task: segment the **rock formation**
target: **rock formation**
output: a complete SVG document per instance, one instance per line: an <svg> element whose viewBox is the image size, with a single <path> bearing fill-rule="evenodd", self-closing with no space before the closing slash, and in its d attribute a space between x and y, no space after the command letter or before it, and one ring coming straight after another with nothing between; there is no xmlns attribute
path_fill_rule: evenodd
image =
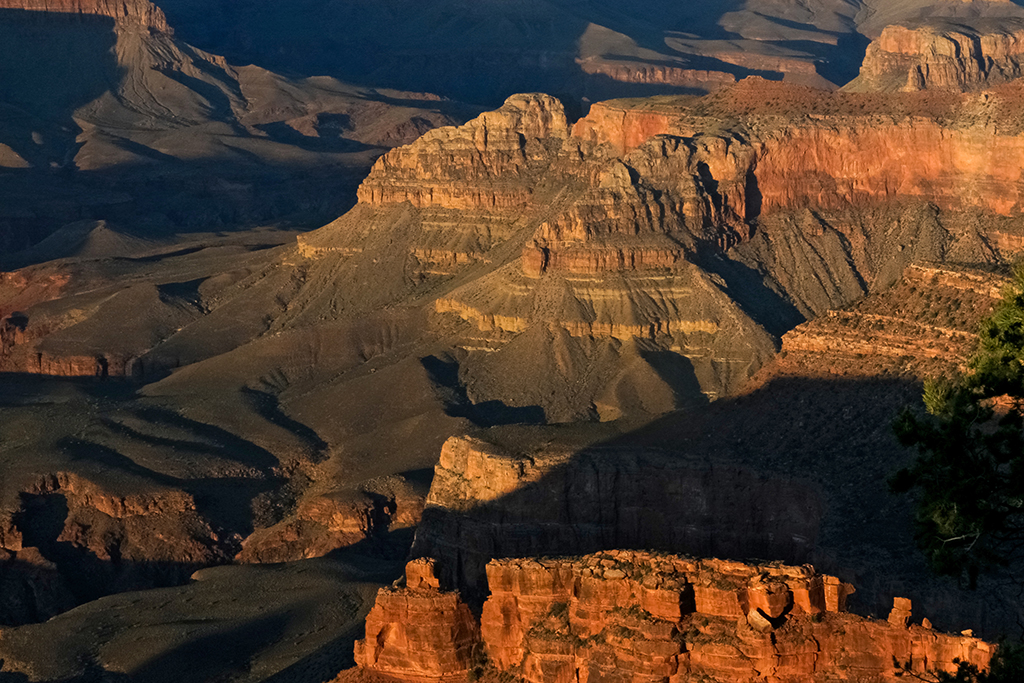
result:
<svg viewBox="0 0 1024 683"><path fill-rule="evenodd" d="M570 128L559 103L546 95L515 95L501 108L460 127L439 129L381 158L359 191L360 205L331 225L299 238L299 253L315 262L367 269L386 258L403 276L380 293L395 292L395 301L413 291L430 292L437 328L447 335L457 327L458 345L470 353L458 370L475 404L498 400L516 407L538 406L555 422L597 416L605 419L638 410L656 412L681 405L682 398L626 397L630 387L658 386L637 373L664 375L651 354L683 354L699 389L690 399L732 394L773 354L779 334L805 319L849 304L870 291L891 285L910 262L956 260L975 264L999 259L1014 237L993 227L1002 219L1021 216L1023 189L1014 170L1024 166L1024 139L1011 113L1019 93L1013 88L991 94L983 103L964 97L830 93L749 78L704 98L612 101L596 105ZM500 379L499 365L528 354L546 356L550 369L540 385L564 375L566 384L543 392ZM572 366L594 365L602 354L619 356L613 371L602 377L580 377ZM982 222L958 218L974 211L993 218Z"/></svg>
<svg viewBox="0 0 1024 683"><path fill-rule="evenodd" d="M809 566L761 565L628 551L610 551L574 559L512 559L491 561L486 568L489 596L483 605L478 634L490 668L530 683L559 683L578 680L715 681L752 681L800 683L822 680L898 680L898 666L916 674L955 669L955 659L986 667L994 647L978 638L942 634L910 622L910 602L898 597L889 623L847 614L844 602L852 587ZM455 594L440 592L434 581L415 578L431 563L422 560L408 569L406 589L382 590L367 622L366 639L356 644L356 663L366 669L414 681L465 680L477 626ZM367 656L368 647L391 656ZM434 611L418 612L433 603Z"/></svg>
<svg viewBox="0 0 1024 683"><path fill-rule="evenodd" d="M860 75L848 88L853 90L892 91L944 90L961 91L975 90L1020 78L1024 61L1024 25L1018 19L987 20L971 25L942 22L920 25L896 25L885 28L879 37L868 46Z"/></svg>
<svg viewBox="0 0 1024 683"><path fill-rule="evenodd" d="M355 659L358 666L409 681L464 681L473 665L479 641L479 628L470 611L457 592L441 591L431 561L419 560L408 563L404 588L383 588L378 593L376 603L367 618L365 638L355 643Z"/></svg>
<svg viewBox="0 0 1024 683"><path fill-rule="evenodd" d="M822 505L815 491L796 481L763 478L753 471L672 457L655 451L589 448L569 443L551 443L541 450L526 447L523 452L471 437L452 437L443 448L413 548L413 555L439 558L446 582L472 592L484 590L484 567L491 558L561 554L580 554L613 547L658 549L712 556L770 556L805 562L814 548Z"/></svg>
<svg viewBox="0 0 1024 683"><path fill-rule="evenodd" d="M709 91L735 83L737 78L732 74L722 71L715 71L650 64L637 64L626 61L621 62L591 57L577 60L583 72L590 75L602 75L619 82L630 83L668 85L684 88Z"/></svg>
<svg viewBox="0 0 1024 683"><path fill-rule="evenodd" d="M1000 299L1006 280L995 274L932 264L914 264L907 268L900 281L889 290L870 296L849 309L833 310L784 334L782 348L787 362L828 369L836 375L870 375L891 372L912 373L918 376L938 375L962 371L976 344L978 325Z"/></svg>
<svg viewBox="0 0 1024 683"><path fill-rule="evenodd" d="M229 560L230 539L221 538L197 512L194 499L181 490L123 493L111 491L77 474L63 472L43 477L19 493L20 507L12 512L5 501L0 531L0 582L23 587L6 593L0 605L0 623L15 624L45 619L84 601L114 592L182 583L194 570ZM5 500L13 492L4 490Z"/></svg>
<svg viewBox="0 0 1024 683"><path fill-rule="evenodd" d="M400 483L387 493L363 491L332 491L322 495L308 494L297 503L294 513L276 524L256 531L245 539L235 561L251 563L271 563L323 556L337 549L376 540L388 533L403 529L410 530L419 523L424 503L422 496L418 496Z"/></svg>
<svg viewBox="0 0 1024 683"><path fill-rule="evenodd" d="M162 10L148 0L0 0L0 10L19 10L35 12L45 12L62 15L97 16L108 17L123 26L131 26L169 34L171 29Z"/></svg>

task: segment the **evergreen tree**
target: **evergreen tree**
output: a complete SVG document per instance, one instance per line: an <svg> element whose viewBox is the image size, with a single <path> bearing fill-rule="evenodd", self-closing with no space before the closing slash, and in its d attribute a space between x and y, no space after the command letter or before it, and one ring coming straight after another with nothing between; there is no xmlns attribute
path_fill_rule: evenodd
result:
<svg viewBox="0 0 1024 683"><path fill-rule="evenodd" d="M1024 325L1024 267L1018 267L995 312L982 324L978 348L969 365L969 371L959 378L926 382L923 399L929 416L920 416L907 408L893 425L902 445L917 447L919 455L912 467L899 471L889 482L894 491L901 493L917 490L916 530L918 543L937 572L961 577L973 588L980 572L1009 564L1024 552Z"/></svg>
<svg viewBox="0 0 1024 683"><path fill-rule="evenodd" d="M923 400L929 416L921 416L906 408L893 425L902 445L917 447L918 457L911 467L899 471L889 482L896 493L917 492L916 539L936 572L957 576L973 588L980 572L1015 566L1024 556L1024 264L1015 268L1013 280L1003 293L1003 300L980 328L978 347L964 376L926 382ZM926 679L941 683L1019 683L1024 680L1024 646L1001 643L988 671L980 671L970 663L960 662L954 674L938 672Z"/></svg>

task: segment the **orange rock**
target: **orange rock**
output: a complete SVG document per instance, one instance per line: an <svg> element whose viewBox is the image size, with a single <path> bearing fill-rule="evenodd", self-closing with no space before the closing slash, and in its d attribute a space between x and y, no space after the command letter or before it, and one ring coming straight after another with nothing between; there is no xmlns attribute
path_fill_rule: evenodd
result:
<svg viewBox="0 0 1024 683"><path fill-rule="evenodd" d="M711 559L697 560L637 551L610 551L573 559L511 559L490 561L486 570L491 592L484 605L478 634L492 669L512 673L531 683L569 683L593 680L681 683L694 677L717 683L814 683L821 680L897 680L894 660L915 672L955 669L954 659L986 667L993 647L973 637L940 634L928 629L866 619L839 611L824 613L813 606L835 601L851 588L833 577L818 575L810 566L755 565ZM382 590L367 622L367 639L356 644L357 663L363 667L414 682L464 678L477 637L474 623L455 593L408 588ZM418 560L407 567L407 585L431 583L432 560ZM909 611L907 601L896 598L897 609Z"/></svg>
<svg viewBox="0 0 1024 683"><path fill-rule="evenodd" d="M355 661L361 667L404 680L429 682L465 679L471 667L479 638L479 627L466 605L456 592L443 592L434 587L436 580L432 572L433 562L413 561L407 567L407 587L400 589L383 588L379 591L375 605L366 619L366 638L355 642Z"/></svg>
<svg viewBox="0 0 1024 683"><path fill-rule="evenodd" d="M985 667L992 647L979 640L869 620L842 612L838 600L853 589L836 578L817 574L812 568L774 564L758 566L719 560L689 560L644 552L612 551L570 560L495 560L488 564L487 573L492 592L484 605L480 631L491 665L501 671L515 670L530 683L555 683L595 678L655 682L694 674L715 682L758 681L801 683L840 677L848 670L865 679L896 680L893 658L919 672L934 669L952 670L956 657ZM830 602L838 611L822 614L821 604ZM654 590L660 595L657 603L650 602ZM663 606L657 613L647 606Z"/></svg>
<svg viewBox="0 0 1024 683"><path fill-rule="evenodd" d="M977 30L961 24L946 24L942 22L917 26L889 26L868 47L859 78L852 84L857 88L886 91L897 90L911 91L929 89L966 91L1020 77L1024 60L1024 28L1019 21L1004 19L997 24L982 24Z"/></svg>
<svg viewBox="0 0 1024 683"><path fill-rule="evenodd" d="M906 598L894 597L894 605L888 617L888 622L894 626L905 628L909 625L909 622L912 615L912 601Z"/></svg>

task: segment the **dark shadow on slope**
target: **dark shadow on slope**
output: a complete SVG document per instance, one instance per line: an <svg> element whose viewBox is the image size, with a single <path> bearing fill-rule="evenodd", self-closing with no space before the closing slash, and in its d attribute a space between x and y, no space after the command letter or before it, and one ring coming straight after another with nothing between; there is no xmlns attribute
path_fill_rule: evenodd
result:
<svg viewBox="0 0 1024 683"><path fill-rule="evenodd" d="M789 41L780 44L786 47L818 54L822 57L815 62L816 69L821 76L838 86L843 87L858 76L870 41L868 37L855 31L838 34L835 47L826 44Z"/></svg>
<svg viewBox="0 0 1024 683"><path fill-rule="evenodd" d="M728 296L739 305L742 310L771 334L778 338L806 320L789 299L769 286L765 275L742 263L723 257L716 251L705 251L697 254L697 263L701 268L722 278L726 283Z"/></svg>
<svg viewBox="0 0 1024 683"><path fill-rule="evenodd" d="M578 40L592 24L629 36L640 47L664 53L664 31L679 30L713 39L736 37L720 26L722 16L743 6L739 0L711 3L683 3L655 0L633 3L611 2L579 4L574 2L461 5L394 0L376 4L336 3L324 11L322 5L304 10L262 1L241 7L226 2L198 4L197 0L171 0L162 5L181 38L224 55L235 63L256 63L276 71L332 75L348 81L381 87L434 92L455 99L489 105L498 104L511 93L535 91L573 93L579 99L589 87L575 60L578 55ZM615 97L632 91L628 84L620 84ZM678 88L649 88L649 92L678 92Z"/></svg>
<svg viewBox="0 0 1024 683"><path fill-rule="evenodd" d="M202 683L235 680L236 676L247 674L253 658L262 650L278 642L287 631L289 616L284 613L277 613L191 640L147 662L128 674L106 669L94 660L85 662L81 674L48 682L53 683ZM0 673L0 683L24 680L21 674Z"/></svg>
<svg viewBox="0 0 1024 683"><path fill-rule="evenodd" d="M23 535L25 545L38 548L42 556L54 564L60 577L67 584L77 603L81 604L114 592L156 587L179 585L187 581L193 572L203 567L203 563L190 563L128 560L119 556L116 537L107 538L107 547L94 549L73 543L62 536L69 511L67 497L58 493L48 494L22 494L22 508L12 521Z"/></svg>
<svg viewBox="0 0 1024 683"><path fill-rule="evenodd" d="M691 361L681 354L656 348L651 350L641 348L639 352L641 356L671 389L675 398L676 407L700 405L707 402L707 396L703 393Z"/></svg>
<svg viewBox="0 0 1024 683"><path fill-rule="evenodd" d="M615 548L650 549L703 556L813 563L819 571L840 576L858 588L849 605L855 612L885 618L896 595L909 597L940 629L957 631L969 627L990 633L1013 631L1018 606L1013 597L994 589L966 595L953 582L933 576L914 543L911 502L890 494L886 479L913 456L895 441L890 425L900 407L919 399L920 385L898 378L840 379L781 376L750 394L667 415L641 428L602 441L577 428L496 428L475 434L498 450L474 470L508 473L481 481L488 502L466 503L461 490L479 480L450 478L434 486L441 495L453 495L450 507L428 506L417 534L412 555L439 557L448 579L479 601L485 595L484 567L490 558L580 554ZM506 493L495 497L494 487L506 487ZM516 489L515 476L525 482Z"/></svg>
<svg viewBox="0 0 1024 683"><path fill-rule="evenodd" d="M121 76L114 49L116 42L113 19L99 16L0 9L0 44L4 45L0 63L0 103L12 105L43 121L49 130L44 131L44 137L52 133L67 146L73 146L78 127L72 117L74 111L96 99L114 85ZM38 144L28 131L6 130L0 141L10 146L24 158L49 166L46 152L54 156L64 156L60 145Z"/></svg>
<svg viewBox="0 0 1024 683"><path fill-rule="evenodd" d="M152 424L158 425L163 424L180 429L217 444L217 449L224 457L237 461L241 464L268 472L279 464L278 458L265 449L230 432L217 426L190 419L170 410L153 407L143 407L134 411L138 417Z"/></svg>
<svg viewBox="0 0 1024 683"><path fill-rule="evenodd" d="M260 474L253 473L249 476L231 476L184 479L164 474L136 462L127 456L107 446L74 438L65 438L58 444L71 459L102 466L104 474L113 478L127 477L128 481L143 482L186 492L195 500L196 512L225 536L236 534L244 536L252 531L251 505L255 498L279 487L284 481L267 469ZM182 451L189 450L199 452L206 450L211 454L227 458L231 457L231 449L203 448L192 442L154 439L138 434L131 434L135 438L164 446L180 444Z"/></svg>
<svg viewBox="0 0 1024 683"><path fill-rule="evenodd" d="M276 398L272 394L245 387L240 390L252 408L262 417L268 421L296 435L306 441L313 455L312 462L317 463L327 458L328 445L315 430L285 414Z"/></svg>
<svg viewBox="0 0 1024 683"><path fill-rule="evenodd" d="M374 148L358 141L337 136L322 135L318 137L306 136L284 122L276 122L265 124L257 124L256 128L265 132L274 141L309 151L318 152L352 153L373 150Z"/></svg>
<svg viewBox="0 0 1024 683"><path fill-rule="evenodd" d="M249 662L255 654L276 642L287 629L288 616L284 614L274 614L220 633L212 634L187 643L166 654L162 655L133 671L128 680L149 683L178 683L182 681L205 681L226 680L247 670Z"/></svg>
<svg viewBox="0 0 1024 683"><path fill-rule="evenodd" d="M438 395L445 406L445 412L452 417L463 417L482 427L516 424L527 424L540 425L546 422L544 409L540 406L510 406L499 400L474 403L469 399L465 387L460 380L458 362L453 359L443 359L436 356L426 356L420 362L437 388Z"/></svg>
<svg viewBox="0 0 1024 683"><path fill-rule="evenodd" d="M312 230L330 222L355 205L357 187L366 174L371 157L352 165L336 164L268 163L252 155L227 151L223 159L186 163L168 157L93 171L38 169L0 169L0 268L20 268L41 261L21 253L68 224L80 221L105 221L124 227L128 235L146 239L183 240L191 233L231 232L272 225L285 229ZM167 257L168 253L151 257L155 261ZM246 156L243 162L234 156Z"/></svg>

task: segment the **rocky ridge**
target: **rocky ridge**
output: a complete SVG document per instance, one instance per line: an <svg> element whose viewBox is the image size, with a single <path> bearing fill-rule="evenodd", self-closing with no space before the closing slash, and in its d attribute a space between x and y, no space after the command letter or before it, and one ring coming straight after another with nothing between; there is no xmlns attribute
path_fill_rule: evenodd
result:
<svg viewBox="0 0 1024 683"><path fill-rule="evenodd" d="M586 553L613 547L668 550L703 556L751 556L784 558L795 563L808 560L814 550L823 506L816 491L802 482L779 478L766 479L749 469L721 464L687 461L656 450L580 447L571 441L520 450L494 442L472 437L452 437L444 445L412 550L413 557L438 557L444 582L473 594L485 591L485 567L492 558Z"/></svg>
<svg viewBox="0 0 1024 683"><path fill-rule="evenodd" d="M949 22L920 25L896 25L887 27L868 47L860 74L846 89L881 91L914 91L930 89L961 91L975 90L1013 80L1021 76L1024 59L1024 25L1019 20L1004 19L981 22L974 26Z"/></svg>
<svg viewBox="0 0 1024 683"><path fill-rule="evenodd" d="M862 300L849 309L832 311L812 321L802 324L783 336L782 351L787 362L829 369L834 375L868 375L895 372L924 376L931 376L962 372L976 345L978 325L1000 299L1007 278L996 274L933 264L914 264L908 267L900 281L890 289Z"/></svg>
<svg viewBox="0 0 1024 683"><path fill-rule="evenodd" d="M97 16L111 18L118 24L124 26L132 26L162 33L171 33L172 31L162 10L148 0L0 0L0 10L19 10L35 12L44 12L62 15Z"/></svg>
<svg viewBox="0 0 1024 683"><path fill-rule="evenodd" d="M844 601L853 588L832 576L818 574L811 566L761 565L628 551L610 551L574 559L513 559L492 561L486 566L489 591L478 626L457 593L441 591L432 560L410 562L403 588L382 589L367 621L366 638L355 643L356 663L365 669L413 681L465 680L471 670L478 676L490 669L533 683L561 683L574 680L737 681L898 680L900 667L919 675L936 670L953 671L957 659L985 667L994 647L974 637L941 634L926 625L911 624L911 602L897 597L888 621L871 620L846 613Z"/></svg>
<svg viewBox="0 0 1024 683"><path fill-rule="evenodd" d="M75 472L60 472L42 478L19 494L20 505L12 514L7 504L0 522L0 580L12 588L0 605L0 623L7 625L44 620L78 604L113 592L179 584L197 569L229 561L232 539L220 536L196 510L195 498L178 489L124 494L109 491Z"/></svg>

